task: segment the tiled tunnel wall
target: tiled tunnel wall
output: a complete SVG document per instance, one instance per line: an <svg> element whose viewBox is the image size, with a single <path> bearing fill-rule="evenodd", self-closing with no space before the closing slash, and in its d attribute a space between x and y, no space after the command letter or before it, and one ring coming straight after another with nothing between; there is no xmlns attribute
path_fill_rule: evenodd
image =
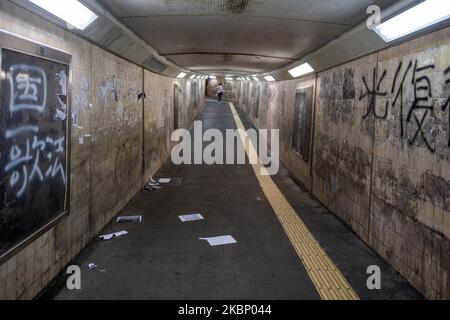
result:
<svg viewBox="0 0 450 320"><path fill-rule="evenodd" d="M35 297L70 261L127 203L142 188L144 181L154 174L169 155L171 145L170 136L174 127L174 87L176 83L181 90L180 118L183 127L188 127L203 106L205 86L204 81L192 81L168 78L156 75L113 55L78 37L6 1L0 1L0 28L73 54L71 73L72 118L71 157L71 202L70 215L13 257L0 265L0 299L27 299ZM147 94L144 103L137 96L143 91ZM197 97L193 97L194 86Z"/></svg>
<svg viewBox="0 0 450 320"><path fill-rule="evenodd" d="M281 143L280 150L281 159L297 179L326 206L350 226L358 235L427 297L435 299L450 299L450 169L449 118L450 76L450 27L320 73L308 79L269 83L242 83L239 105L258 128L280 128ZM315 100L313 106L313 132L311 143L313 150L308 163L292 151L293 115L296 88L315 85ZM255 114L255 101L265 102L259 104L259 110Z"/></svg>

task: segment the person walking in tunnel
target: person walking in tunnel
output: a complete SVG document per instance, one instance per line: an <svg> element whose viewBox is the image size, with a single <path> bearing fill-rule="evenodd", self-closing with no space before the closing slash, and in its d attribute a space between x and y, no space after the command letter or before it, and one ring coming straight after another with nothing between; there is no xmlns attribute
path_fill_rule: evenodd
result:
<svg viewBox="0 0 450 320"><path fill-rule="evenodd" d="M216 94L218 99L218 103L220 104L222 100L223 96L224 90L222 83L219 83L219 84L216 89Z"/></svg>

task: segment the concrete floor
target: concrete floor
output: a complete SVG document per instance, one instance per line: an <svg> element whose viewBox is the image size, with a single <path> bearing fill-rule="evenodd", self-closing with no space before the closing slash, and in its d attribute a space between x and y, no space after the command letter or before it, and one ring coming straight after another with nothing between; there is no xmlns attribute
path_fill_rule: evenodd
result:
<svg viewBox="0 0 450 320"><path fill-rule="evenodd" d="M319 295L261 189L250 165L233 165L221 166L191 165L175 166L169 160L158 173L158 177L184 177L181 186L168 186L156 192L142 191L119 215L143 215L142 223L119 224L112 222L106 226L102 233L108 233L125 229L129 234L110 241L94 241L72 262L82 267L82 290L68 291L65 286L64 275L43 295L43 299L259 299L320 299ZM305 223L357 293L361 299L422 299L421 295L409 286L406 281L384 262L333 215L324 208L306 192L296 185L285 168L281 168L280 173L274 180ZM231 112L227 104L208 101L206 109L197 119L203 121L204 129L215 128L222 130L236 128ZM366 268L374 264L380 266L382 271L382 290L369 291L366 287ZM239 243L228 246L212 247L197 238L231 234ZM200 213L207 219L199 222L180 223L178 215ZM87 266L94 262L99 268L90 271ZM241 115L245 126L250 127L249 122Z"/></svg>

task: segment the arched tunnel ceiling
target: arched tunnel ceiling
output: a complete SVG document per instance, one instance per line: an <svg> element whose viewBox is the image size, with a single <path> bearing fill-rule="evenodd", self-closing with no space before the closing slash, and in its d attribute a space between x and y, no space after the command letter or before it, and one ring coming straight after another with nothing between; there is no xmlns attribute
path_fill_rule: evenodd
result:
<svg viewBox="0 0 450 320"><path fill-rule="evenodd" d="M363 22L367 17L366 10L369 5L376 4L383 9L395 4L398 0L214 0L100 0L99 2L119 20L155 49L163 56L184 68L199 72L208 72L259 73L268 72L294 61L317 49Z"/></svg>

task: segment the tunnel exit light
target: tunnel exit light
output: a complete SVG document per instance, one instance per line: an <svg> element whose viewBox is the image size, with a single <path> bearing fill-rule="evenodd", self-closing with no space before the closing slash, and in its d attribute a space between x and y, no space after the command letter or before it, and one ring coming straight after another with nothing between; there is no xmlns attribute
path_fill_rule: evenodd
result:
<svg viewBox="0 0 450 320"><path fill-rule="evenodd" d="M375 32L386 42L390 42L438 23L446 20L450 18L450 0L427 0L394 17L374 28Z"/></svg>
<svg viewBox="0 0 450 320"><path fill-rule="evenodd" d="M59 1L51 0L29 0L29 1L62 20L74 27L78 29L83 30L87 28L90 24L99 17L89 9L83 4L76 0L64 0L63 2Z"/></svg>
<svg viewBox="0 0 450 320"><path fill-rule="evenodd" d="M292 69L288 71L291 75L292 77L296 78L310 73L314 72L314 69L307 63L305 63Z"/></svg>

